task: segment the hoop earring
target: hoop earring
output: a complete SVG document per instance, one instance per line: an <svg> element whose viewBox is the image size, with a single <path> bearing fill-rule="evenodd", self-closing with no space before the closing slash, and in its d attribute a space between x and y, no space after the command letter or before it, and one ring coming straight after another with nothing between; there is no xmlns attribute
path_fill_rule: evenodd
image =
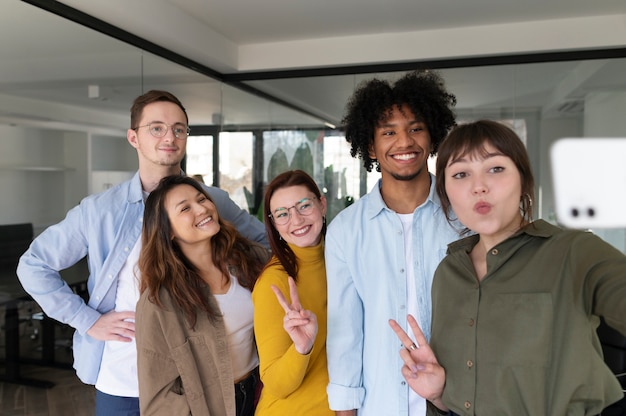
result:
<svg viewBox="0 0 626 416"><path fill-rule="evenodd" d="M527 193L525 193L524 196L527 199L528 203L528 207L531 208L533 207L533 201L531 195Z"/></svg>
<svg viewBox="0 0 626 416"><path fill-rule="evenodd" d="M533 203L531 195L527 193L525 193L521 196L520 201L520 207L522 214L522 216L526 221L531 222L532 220L532 211Z"/></svg>

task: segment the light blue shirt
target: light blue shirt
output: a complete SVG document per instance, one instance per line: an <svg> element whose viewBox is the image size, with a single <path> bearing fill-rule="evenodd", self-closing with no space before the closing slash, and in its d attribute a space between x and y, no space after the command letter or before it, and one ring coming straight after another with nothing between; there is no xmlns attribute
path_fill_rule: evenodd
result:
<svg viewBox="0 0 626 416"><path fill-rule="evenodd" d="M325 251L328 287L328 321L327 350L330 382L327 390L331 409L336 410L357 409L360 416L408 416L408 386L401 373L402 361L398 352L403 346L388 324L390 317L406 328L407 302L407 279L403 228L399 216L387 207L380 194L380 179L370 193L338 214L328 227ZM426 201L414 211L412 227L413 237L412 257L418 297L417 302L420 318L419 324L428 339L430 333L431 313L431 287L435 269L447 251L447 244L458 239L461 227L452 227L446 219L435 191L435 178L431 175L430 193Z"/></svg>
<svg viewBox="0 0 626 416"><path fill-rule="evenodd" d="M60 223L50 226L36 238L21 258L17 270L18 277L24 288L41 307L48 316L75 328L73 347L74 365L78 376L84 383L95 384L100 367L104 343L85 334L101 315L115 309L115 304L118 275L128 256L141 234L144 209L143 193L138 172L133 178L101 193L84 198L79 205L70 210ZM232 222L244 236L268 246L263 224L236 205L223 190L205 186L214 202L221 218ZM75 294L61 277L58 271L71 267L86 255L88 256L89 276L87 282L89 300L86 304L81 297Z"/></svg>

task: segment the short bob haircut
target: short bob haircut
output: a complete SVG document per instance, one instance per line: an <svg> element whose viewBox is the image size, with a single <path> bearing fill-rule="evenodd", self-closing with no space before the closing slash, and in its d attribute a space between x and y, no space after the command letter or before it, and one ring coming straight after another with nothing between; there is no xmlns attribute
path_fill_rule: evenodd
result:
<svg viewBox="0 0 626 416"><path fill-rule="evenodd" d="M510 128L501 123L489 120L481 120L460 125L453 129L440 146L436 166L436 190L441 201L441 204L448 221L455 221L452 217L452 208L445 189L446 180L445 169L450 162L470 154L486 155L485 144L487 143L512 160L519 172L521 181L520 210L522 215L522 222L531 223L533 216L532 201L534 193L534 179L527 151L519 136Z"/></svg>

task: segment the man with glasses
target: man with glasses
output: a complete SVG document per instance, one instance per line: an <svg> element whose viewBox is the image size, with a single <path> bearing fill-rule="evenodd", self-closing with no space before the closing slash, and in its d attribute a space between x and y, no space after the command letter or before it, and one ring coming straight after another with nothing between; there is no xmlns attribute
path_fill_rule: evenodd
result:
<svg viewBox="0 0 626 416"><path fill-rule="evenodd" d="M152 90L136 98L131 108L131 127L127 132L127 141L137 150L139 169L133 178L98 194L86 197L78 206L69 211L64 220L48 228L36 238L21 259L17 271L20 280L25 289L38 303L48 316L75 328L73 348L75 369L79 378L85 383L96 385L96 416L139 415L138 389L134 335L134 309L139 296L136 267L141 245L140 240L145 199L163 177L182 173L181 165L189 132L187 113L181 102L169 92ZM207 187L221 217L233 223L244 236L267 245L264 227L260 222L237 206L223 190ZM89 297L87 304L60 277L59 271L71 266L86 256L90 273L87 284Z"/></svg>
<svg viewBox="0 0 626 416"><path fill-rule="evenodd" d="M325 248L328 288L328 322L327 345L329 379L328 393L330 406L340 416L356 415L365 416L423 416L426 412L426 402L409 388L401 373L403 363L398 352L402 346L387 323L392 317L406 329L408 312L415 317L428 338L431 315L431 284L435 269L445 254L448 243L459 238L458 230L448 223L435 191L435 180L428 170L428 157L436 154L439 145L456 121L452 108L457 99L445 90L443 80L434 72L420 71L407 74L394 83L373 79L362 83L349 100L343 123L346 139L350 143L352 156L359 156L368 172L375 166L382 176L369 193L337 215L328 228Z"/></svg>

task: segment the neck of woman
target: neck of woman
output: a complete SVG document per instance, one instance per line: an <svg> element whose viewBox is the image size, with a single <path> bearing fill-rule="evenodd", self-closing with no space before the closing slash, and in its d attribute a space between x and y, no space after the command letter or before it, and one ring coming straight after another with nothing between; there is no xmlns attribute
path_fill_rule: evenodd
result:
<svg viewBox="0 0 626 416"><path fill-rule="evenodd" d="M208 285L210 289L212 294L222 294L227 293L230 286L230 277L224 274L221 269L220 269L212 263L209 267L205 267L199 270L200 276L204 282Z"/></svg>
<svg viewBox="0 0 626 416"><path fill-rule="evenodd" d="M219 267L214 264L210 243L208 244L198 244L191 246L180 247L184 255L197 269L201 279L208 285L212 294L223 294L227 292L230 286L230 279L229 275L225 275Z"/></svg>

